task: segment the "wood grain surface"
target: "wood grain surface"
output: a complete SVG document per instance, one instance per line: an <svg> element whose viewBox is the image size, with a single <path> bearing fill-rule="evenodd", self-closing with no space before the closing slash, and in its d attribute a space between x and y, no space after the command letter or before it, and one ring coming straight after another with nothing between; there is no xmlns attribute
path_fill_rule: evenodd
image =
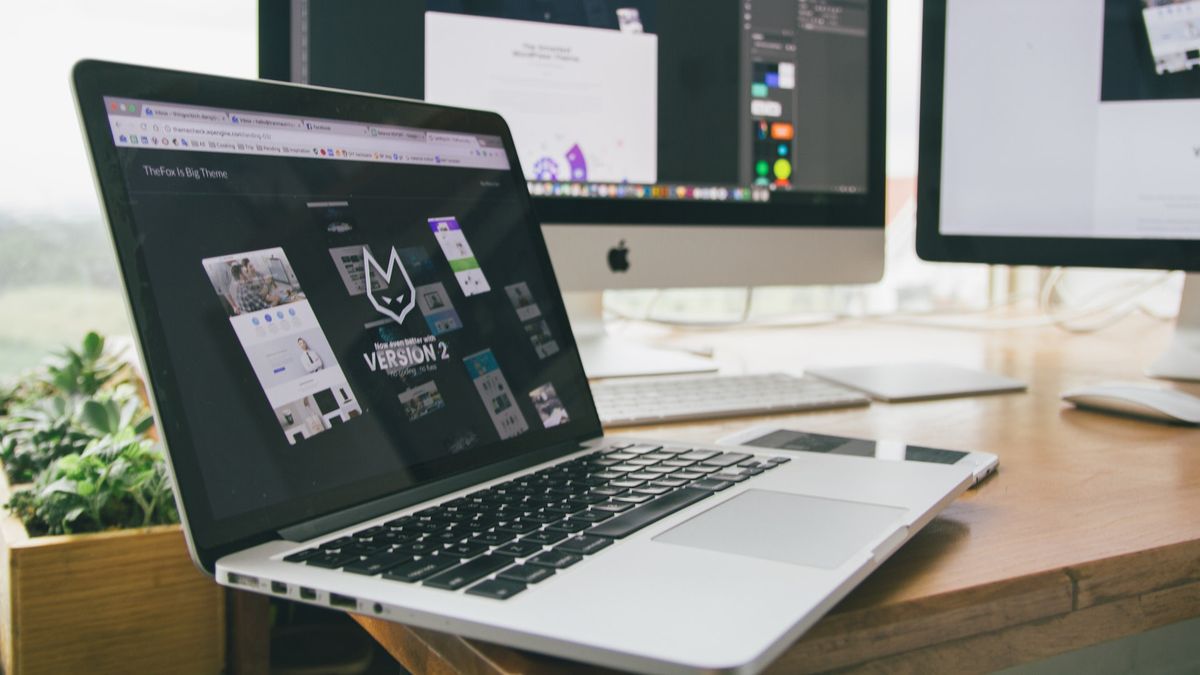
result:
<svg viewBox="0 0 1200 675"><path fill-rule="evenodd" d="M664 336L665 343L711 350L728 372L802 371L806 367L928 360L978 368L1026 380L1029 392L898 404L877 403L868 408L643 428L625 432L704 444L763 421L800 430L997 453L1000 471L958 499L823 619L768 670L779 674L839 670L870 672L986 672L1200 616L1200 430L1078 410L1059 402L1060 391L1110 380L1150 382L1140 372L1167 343L1171 325L1137 315L1096 334L1071 334L1052 327L999 330L948 329L889 322L855 322L808 328L698 332ZM574 672L583 666L366 617L355 618L413 672L467 673ZM1200 395L1197 384L1160 383Z"/></svg>

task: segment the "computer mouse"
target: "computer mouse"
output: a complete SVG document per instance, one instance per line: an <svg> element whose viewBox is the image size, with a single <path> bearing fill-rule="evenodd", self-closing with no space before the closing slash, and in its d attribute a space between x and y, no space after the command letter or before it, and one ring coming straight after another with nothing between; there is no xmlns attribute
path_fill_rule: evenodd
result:
<svg viewBox="0 0 1200 675"><path fill-rule="evenodd" d="M1163 422L1194 424L1200 424L1200 398L1184 392L1141 384L1103 384L1075 389L1062 393L1062 399L1082 408L1098 411L1137 416Z"/></svg>

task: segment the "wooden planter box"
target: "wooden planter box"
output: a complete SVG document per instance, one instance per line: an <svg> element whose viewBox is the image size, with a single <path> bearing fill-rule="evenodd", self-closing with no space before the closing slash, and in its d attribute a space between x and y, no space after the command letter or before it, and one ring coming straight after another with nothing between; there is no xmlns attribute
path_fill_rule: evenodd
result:
<svg viewBox="0 0 1200 675"><path fill-rule="evenodd" d="M190 673L215 675L225 668L225 602L223 589L196 569L189 556L180 526L165 526L77 535L30 537L19 520L0 507L0 649L4 674L15 675L50 673ZM11 490L0 466L0 504L7 503Z"/></svg>

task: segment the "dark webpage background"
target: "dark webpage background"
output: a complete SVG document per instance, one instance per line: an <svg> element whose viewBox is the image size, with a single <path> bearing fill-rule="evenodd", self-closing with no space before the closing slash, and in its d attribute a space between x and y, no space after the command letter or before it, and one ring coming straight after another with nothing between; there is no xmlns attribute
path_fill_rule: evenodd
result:
<svg viewBox="0 0 1200 675"><path fill-rule="evenodd" d="M424 97L425 11L531 18L550 13L549 22L615 29L615 7L638 7L645 31L658 35L658 182L740 184L741 89L750 87L739 75L742 0L687 2L672 0L584 0L580 3L538 0L367 0L351 3L314 0L309 3L309 83L420 99ZM796 136L796 184L867 185L868 89L868 39L800 30L796 78L799 88ZM795 15L795 3L779 2L773 15ZM773 3L760 0L766 10Z"/></svg>
<svg viewBox="0 0 1200 675"><path fill-rule="evenodd" d="M540 272L523 194L506 171L121 149L119 154L128 182L132 209L180 395L178 403L197 454L215 519L222 519L373 478L394 490L498 459L498 435L461 359L478 351L491 348L530 429L517 438L527 443L577 434L594 416L586 390L586 381L566 341L567 331L560 304ZM360 417L290 446L200 260L207 258L281 246L364 412ZM362 354L371 352L381 329L365 329L362 324L382 318L364 295L349 297L328 248L366 243L384 266L391 247L423 247L465 327L437 337L449 345L450 359L440 362L435 376L425 376L409 384L435 379L447 408L410 423L396 394L409 386L368 368ZM456 216L492 290L469 298L463 295L426 221L429 217ZM503 287L526 281L562 351L540 361ZM546 432L527 393L544 382L553 384L572 421ZM355 219L355 233L343 237L326 234L312 201L348 201ZM189 166L229 172L228 181L149 177L142 165ZM390 340L432 334L416 307L399 328L393 321L384 327ZM448 439L469 428L480 437L475 446L451 457L443 448Z"/></svg>

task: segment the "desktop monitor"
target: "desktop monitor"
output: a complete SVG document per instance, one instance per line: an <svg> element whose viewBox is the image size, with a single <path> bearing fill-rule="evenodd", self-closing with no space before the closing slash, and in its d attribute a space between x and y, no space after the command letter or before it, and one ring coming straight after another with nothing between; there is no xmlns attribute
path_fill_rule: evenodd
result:
<svg viewBox="0 0 1200 675"><path fill-rule="evenodd" d="M371 0L260 0L260 75L267 78L368 91L500 112L510 125L560 283L565 290L589 375L629 374L647 366L646 360L592 344L600 312L598 292L581 301L574 292L624 288L863 283L880 279L883 266L886 7L885 0L721 0L705 3L646 0ZM678 356L649 360L664 369L692 370L689 359ZM602 351L614 357L599 365Z"/></svg>
<svg viewBox="0 0 1200 675"><path fill-rule="evenodd" d="M1009 264L1167 269L1190 271L1172 346L1147 372L1155 376L1200 380L1200 274L1200 203L1200 0L924 0L917 249L928 260Z"/></svg>

